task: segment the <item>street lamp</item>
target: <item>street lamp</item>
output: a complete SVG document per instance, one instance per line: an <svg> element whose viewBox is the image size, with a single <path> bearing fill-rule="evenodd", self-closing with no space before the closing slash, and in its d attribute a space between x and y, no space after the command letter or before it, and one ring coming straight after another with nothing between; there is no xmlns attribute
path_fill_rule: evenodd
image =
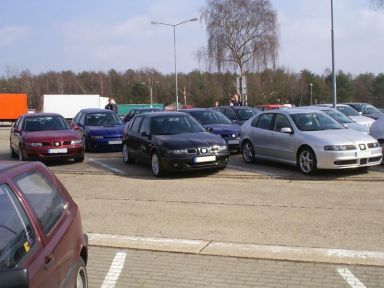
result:
<svg viewBox="0 0 384 288"><path fill-rule="evenodd" d="M335 65L335 56L334 37L334 29L333 4L333 0L331 0L331 35L332 41L331 39L332 45L332 96L333 108L336 108L337 99L336 88L336 84Z"/></svg>
<svg viewBox="0 0 384 288"><path fill-rule="evenodd" d="M312 105L312 90L313 84L311 83L309 83L310 89L310 105Z"/></svg>
<svg viewBox="0 0 384 288"><path fill-rule="evenodd" d="M177 70L176 43L176 26L189 22L197 21L199 19L197 18L193 18L176 24L172 24L160 22L151 21L151 24L158 25L164 25L173 27L174 43L174 60L175 78L175 83L176 89L175 87L176 93L176 110L178 110L178 85L177 74Z"/></svg>

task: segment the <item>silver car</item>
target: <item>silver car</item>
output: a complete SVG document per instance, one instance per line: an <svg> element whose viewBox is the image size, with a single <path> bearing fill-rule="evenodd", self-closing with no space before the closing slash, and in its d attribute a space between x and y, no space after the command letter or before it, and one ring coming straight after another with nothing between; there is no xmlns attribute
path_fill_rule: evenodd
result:
<svg viewBox="0 0 384 288"><path fill-rule="evenodd" d="M248 164L257 158L283 162L296 166L305 174L312 174L318 169L340 169L364 167L379 165L382 160L382 150L377 140L366 134L346 128L329 116L320 111L308 109L289 109L285 110L276 110L263 112L250 119L241 126L241 146L243 158Z"/></svg>
<svg viewBox="0 0 384 288"><path fill-rule="evenodd" d="M336 104L336 109L344 114L350 118L357 123L361 125L367 126L369 128L375 120L369 117L365 116L364 116L353 108L348 105L344 104ZM320 104L316 106L330 107L330 108L334 106L331 104Z"/></svg>

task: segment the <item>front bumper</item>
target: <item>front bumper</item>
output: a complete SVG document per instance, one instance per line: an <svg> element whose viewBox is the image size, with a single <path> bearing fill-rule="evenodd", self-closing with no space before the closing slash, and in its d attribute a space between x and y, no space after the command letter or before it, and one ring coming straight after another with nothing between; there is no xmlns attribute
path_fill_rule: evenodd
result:
<svg viewBox="0 0 384 288"><path fill-rule="evenodd" d="M229 153L227 154L219 154L213 155L215 154L203 155L189 155L181 157L177 157L165 156L160 159L162 166L167 170L172 171L195 170L214 169L218 169L226 167L228 163L229 159ZM208 158L202 158L206 156Z"/></svg>
<svg viewBox="0 0 384 288"><path fill-rule="evenodd" d="M51 146L36 147L32 147L24 144L23 151L24 155L28 158L33 159L45 160L56 159L70 159L78 157L84 157L84 152L83 147L81 144L66 146L55 147Z"/></svg>
<svg viewBox="0 0 384 288"><path fill-rule="evenodd" d="M379 148L374 148L365 150L337 151L317 151L316 155L317 157L317 168L322 169L343 169L365 167L374 166L379 165L382 161L383 154L382 153L382 147L377 147Z"/></svg>
<svg viewBox="0 0 384 288"><path fill-rule="evenodd" d="M88 138L87 143L88 147L93 150L101 150L106 151L104 150L118 151L122 151L122 138L112 138L96 139Z"/></svg>

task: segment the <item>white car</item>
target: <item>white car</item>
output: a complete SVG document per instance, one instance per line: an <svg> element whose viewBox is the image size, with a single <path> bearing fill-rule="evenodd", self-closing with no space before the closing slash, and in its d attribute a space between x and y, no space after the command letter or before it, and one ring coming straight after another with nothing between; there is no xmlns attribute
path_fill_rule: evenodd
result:
<svg viewBox="0 0 384 288"><path fill-rule="evenodd" d="M285 110L278 110L264 111L245 122L241 127L241 148L244 161L249 163L258 158L282 162L297 166L304 174L312 174L318 169L341 169L365 167L379 165L382 160L382 150L377 140L370 136L354 130L348 129L323 112L312 109L287 109Z"/></svg>
<svg viewBox="0 0 384 288"><path fill-rule="evenodd" d="M352 119L352 120L361 125L367 126L369 128L375 120L374 119L370 117L364 116L356 110L350 106L345 104L336 104L336 109ZM333 106L332 104L320 104L316 106L330 107L334 107Z"/></svg>

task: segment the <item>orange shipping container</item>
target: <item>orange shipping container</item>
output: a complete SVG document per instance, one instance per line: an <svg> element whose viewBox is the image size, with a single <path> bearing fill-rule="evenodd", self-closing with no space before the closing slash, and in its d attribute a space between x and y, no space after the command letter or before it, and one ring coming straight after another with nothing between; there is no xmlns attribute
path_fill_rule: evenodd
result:
<svg viewBox="0 0 384 288"><path fill-rule="evenodd" d="M13 94L3 93L5 94L0 93L0 120L6 120L10 121L11 120L15 120L21 115L27 113L27 94Z"/></svg>

